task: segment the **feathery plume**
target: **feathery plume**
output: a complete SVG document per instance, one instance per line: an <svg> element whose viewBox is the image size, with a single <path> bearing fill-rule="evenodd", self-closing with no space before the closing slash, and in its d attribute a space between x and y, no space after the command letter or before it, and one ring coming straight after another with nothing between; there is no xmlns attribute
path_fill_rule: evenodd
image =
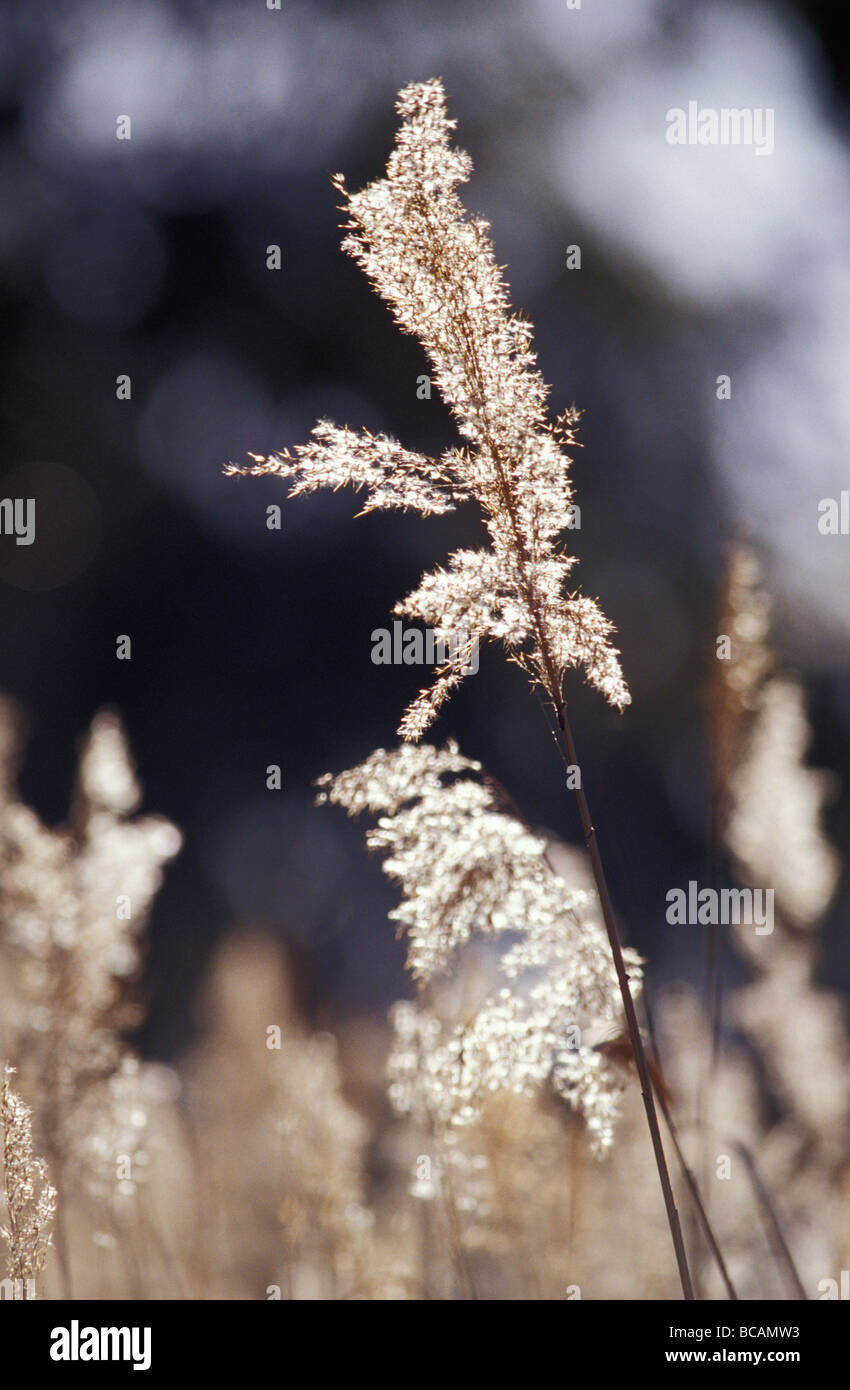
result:
<svg viewBox="0 0 850 1390"><path fill-rule="evenodd" d="M343 248L361 266L403 330L417 337L430 360L434 379L465 443L435 459L405 449L393 439L319 421L309 443L267 458L254 455L250 468L227 467L228 474L277 474L292 481L290 496L349 485L367 491L363 510L414 509L425 515L446 512L467 499L479 503L492 548L455 552L445 566L425 575L418 588L393 610L430 626L439 642L458 641L430 688L420 692L405 713L398 732L407 740L419 740L466 671L472 641L497 640L557 705L565 670L579 666L612 705L622 709L630 699L610 637L613 628L593 599L566 591L574 561L560 539L572 520L572 486L564 446L573 443L577 412L569 409L553 427L545 416L548 390L535 366L530 322L512 313L500 267L496 264L486 221L468 216L455 190L471 176L470 156L453 146L442 83L435 79L403 88L396 106L402 121L384 178L353 194L339 175L333 179L349 217Z"/></svg>
<svg viewBox="0 0 850 1390"><path fill-rule="evenodd" d="M727 829L727 842L740 872L752 882L773 885L777 906L784 920L793 928L807 931L822 917L836 889L840 868L839 857L822 832L821 821L822 807L834 781L830 774L805 767L804 760L811 737L802 688L792 677L775 677L764 686L746 754L731 778L732 801Z"/></svg>
<svg viewBox="0 0 850 1390"><path fill-rule="evenodd" d="M396 1045L391 1060L391 1099L401 1112L421 1113L441 1125L476 1121L485 1097L499 1089L529 1094L550 1079L555 1091L584 1115L596 1150L610 1147L620 1086L606 1056L589 1043L591 1028L618 1023L622 1015L618 982L604 931L593 915L594 900L585 892L571 892L546 859L546 842L505 809L478 763L463 757L452 740L442 749L423 744L373 752L359 767L320 779L319 801L342 805L351 817L367 810L379 818L366 835L368 847L384 855L384 873L402 887L402 903L389 914L407 934L409 969L422 985L433 984L475 937L511 937L497 964L502 983L464 1023L445 1023L429 1005L400 1004L395 1010ZM640 962L632 952L626 952L632 982L640 983Z"/></svg>
<svg viewBox="0 0 850 1390"><path fill-rule="evenodd" d="M797 678L781 670L769 644L769 598L761 586L758 561L749 550L739 547L732 551L726 584L727 630L733 637L732 662L719 662L727 692L727 756L719 826L739 881L771 888L777 915L772 933L758 936L738 923L730 928L735 949L753 968L756 978L732 994L731 1011L738 1026L759 1053L771 1088L812 1150L812 1164L832 1161L841 1148L850 1110L847 1035L839 999L817 981L817 927L833 897L840 872L839 857L822 830L823 806L834 786L834 776L804 765L811 737L803 690ZM800 1056L818 1058L818 1066L800 1069Z"/></svg>
<svg viewBox="0 0 850 1390"><path fill-rule="evenodd" d="M8 789L0 801L0 901L3 911L2 937L17 975L17 998L10 1048L25 1069L39 1073L42 1090L41 1119L58 1176L69 1158L81 1159L91 1147L79 1128L83 1113L97 1120L96 1090L108 1112L114 1103L108 1083L116 1074L128 1052L120 1034L139 1018L126 999L126 984L139 965L139 936L166 863L180 849L180 834L170 822L157 816L130 818L141 798L121 725L114 714L96 715L81 754L70 829L51 831Z"/></svg>
<svg viewBox="0 0 850 1390"><path fill-rule="evenodd" d="M8 1225L0 1229L9 1251L8 1272L17 1296L24 1300L36 1297L34 1281L43 1268L51 1242L50 1233L57 1206L57 1191L50 1183L45 1160L34 1155L31 1110L11 1086L10 1079L15 1070L7 1064L0 1082L0 1125L3 1131L3 1173Z"/></svg>
<svg viewBox="0 0 850 1390"><path fill-rule="evenodd" d="M833 780L827 773L804 766L811 735L802 688L793 677L778 674L764 685L744 758L731 779L731 808L725 835L741 881L771 885L775 893L776 921L772 935L755 938L739 925L732 928L736 950L754 966L757 978L733 995L732 1008L737 1024L760 1051L773 1088L817 1149L839 1153L850 1114L850 1053L840 999L817 982L817 926L834 895L840 870L839 857L822 831L822 807ZM818 1066L800 1070L800 1056L817 1057Z"/></svg>

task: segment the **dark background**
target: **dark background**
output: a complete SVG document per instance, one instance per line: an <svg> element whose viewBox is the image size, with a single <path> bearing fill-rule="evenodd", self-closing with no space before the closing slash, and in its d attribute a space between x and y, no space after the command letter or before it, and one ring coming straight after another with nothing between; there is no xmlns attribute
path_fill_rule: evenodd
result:
<svg viewBox="0 0 850 1390"><path fill-rule="evenodd" d="M286 941L298 962L304 1010L316 1021L384 1006L405 989L402 951L384 914L395 899L341 813L312 808L311 780L389 744L420 673L371 664L371 635L428 565L479 537L473 517L358 519L351 493L284 503L282 532L267 531L265 506L285 498L274 480L225 480L221 464L303 441L317 416L394 433L409 447L436 453L455 437L442 403L415 398L425 360L341 251L331 173L342 169L353 188L381 174L395 129L393 97L403 83L440 74L476 170L465 201L487 217L517 305L530 315L555 412L573 400L585 411L574 469L582 517L578 579L615 621L635 704L619 717L575 679L569 690L582 765L617 905L656 977L699 974L699 943L664 926L665 891L706 871L707 787L703 684L714 658L716 590L729 537L746 533L762 554L776 599L774 644L807 683L815 734L811 760L850 781L848 539L818 536L817 500L848 485L848 47L841 4L760 5L585 0L580 13L560 3L287 3L65 3L57 7L5 0L0 11L0 235L2 496L37 496L37 543L28 550L0 537L0 688L18 697L31 718L23 794L50 823L65 816L79 738L96 709L113 704L124 716L149 808L172 817L186 837L155 908L150 932L148 1049L167 1055L190 1037L196 986L215 939L234 924L266 925ZM499 653L490 650L436 727L501 778L532 822L577 840L578 823L544 716ZM776 152L672 149L664 141L664 111L688 102L776 107ZM846 882L825 924L824 973L844 991L850 986ZM849 848L845 793L830 807L829 830L843 853ZM733 374L733 400L715 401L719 372ZM265 790L267 764L282 765L283 791ZM581 273L564 269L569 243L582 245ZM132 636L132 661L115 660L117 635ZM116 116L131 115L132 141L116 140ZM282 246L282 270L266 270L268 244ZM116 400L118 374L132 376L132 400Z"/></svg>

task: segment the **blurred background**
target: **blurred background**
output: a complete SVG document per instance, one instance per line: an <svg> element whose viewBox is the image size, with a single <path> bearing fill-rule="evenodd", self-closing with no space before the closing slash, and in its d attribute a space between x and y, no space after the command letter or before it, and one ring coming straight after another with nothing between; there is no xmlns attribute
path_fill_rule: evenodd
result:
<svg viewBox="0 0 850 1390"><path fill-rule="evenodd" d="M371 634L429 565L479 537L474 518L365 517L350 493L287 502L274 480L224 479L222 464L303 442L317 417L394 433L407 447L437 453L456 438L441 401L416 398L425 359L342 253L331 175L342 170L352 188L381 175L395 130L394 97L401 84L440 75L476 170L464 201L487 218L517 306L530 315L555 414L572 401L584 412L574 470L581 515L579 581L616 623L634 706L618 717L575 679L569 690L584 776L626 935L651 961L651 980L700 977L700 942L664 923L666 891L707 873L708 783L704 687L715 657L715 607L727 543L736 535L756 546L774 597L773 645L805 682L815 734L810 759L850 784L850 538L818 533L818 502L850 486L848 58L843 5L585 0L579 11L558 0L287 4L69 0L57 9L6 0L0 12L0 277L2 328L0 497L35 497L38 530L31 548L0 536L0 688L21 701L32 729L21 781L23 795L51 824L65 818L78 738L100 706L122 711L150 809L168 815L186 835L151 919L145 1051L168 1058L192 1039L198 985L216 940L234 923L271 930L291 951L301 1005L313 1025L374 1012L406 991L402 950L385 915L395 898L342 813L313 808L312 780L393 743L400 713L421 682L417 669L373 666ZM453 736L509 788L530 822L574 842L580 830L546 722L519 675L493 650L443 715L434 737ZM775 108L775 149L672 147L665 140L667 109L700 105ZM846 881L824 926L824 975L850 991ZM845 857L850 833L845 790L831 805L827 830ZM266 507L283 502L282 530L267 530ZM267 765L281 765L283 789L266 790ZM116 660L118 635L132 637L132 661ZM716 399L718 375L732 376L732 399ZM566 269L567 246L581 246L581 271ZM266 269L268 245L281 246L281 270ZM120 115L131 117L131 140L115 138ZM131 399L117 398L120 375L130 376Z"/></svg>

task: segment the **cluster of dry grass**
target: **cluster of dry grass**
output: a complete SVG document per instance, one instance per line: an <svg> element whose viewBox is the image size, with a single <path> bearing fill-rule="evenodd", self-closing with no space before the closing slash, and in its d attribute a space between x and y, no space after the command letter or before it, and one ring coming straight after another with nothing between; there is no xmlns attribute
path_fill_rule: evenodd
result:
<svg viewBox="0 0 850 1390"><path fill-rule="evenodd" d="M172 1069L144 1062L129 1045L145 918L180 834L164 819L136 815L141 797L118 718L98 715L82 750L68 827L51 831L19 800L13 774L19 746L12 707L0 707L0 1057L9 1063L0 1097L10 1296L117 1298L492 1299L833 1297L850 1251L841 1215L850 1179L850 1045L840 1001L818 982L818 929L834 893L839 866L819 824L827 783L804 765L809 732L800 685L778 670L767 645L767 605L750 555L733 554L722 602L711 706L714 879L771 892L776 914L769 934L744 921L706 931L706 990L657 989L639 1017L645 964L621 943L563 696L564 676L575 667L618 709L629 701L608 621L595 601L566 589L576 559L566 551L574 411L550 428L528 322L511 313L484 222L467 216L455 192L472 166L454 147L441 84L430 81L400 93L401 127L385 178L346 198L349 250L407 331L418 335L465 443L432 460L390 440L320 422L311 443L247 469L291 479L291 494L347 484L367 490L366 509L412 508L426 514L477 504L490 544L450 556L396 610L430 625L452 655L401 719L402 746L321 781L319 799L372 819L366 840L401 893L395 912L418 993L393 1008L390 1027L349 1019L336 1039L304 1030L278 949L264 938L233 931L207 980L205 1030L193 1053ZM497 641L547 701L585 833L586 851L555 844L523 823L504 790L450 741L442 749L418 742L466 672L471 642ZM747 983L724 993L722 962L730 950L744 963Z"/></svg>
<svg viewBox="0 0 850 1390"><path fill-rule="evenodd" d="M4 705L2 727L6 772L0 814L0 1057L15 1066L1 1092L6 1297L297 1299L659 1299L677 1296L678 1285L636 1078L624 1038L611 1023L582 1029L581 1046L599 1059L619 1112L602 1159L582 1094L547 1086L555 1065L536 1064L560 1019L527 1014L528 988L541 980L539 958L523 959L508 990L525 1002L519 1011L493 1012L504 979L491 934L472 931L456 952L455 968L393 1011L393 1029L369 1018L341 1023L338 1038L308 1033L299 1019L284 957L273 940L237 930L223 942L206 984L201 1039L174 1069L144 1062L127 1043L146 910L178 835L161 819L133 817L139 794L118 721L102 715L83 748L71 828L48 831L14 793L14 711ZM678 1163L673 1170L695 1289L703 1297L825 1298L850 1262L850 1238L841 1217L850 1184L850 1045L839 1001L816 983L817 926L835 887L836 863L819 827L823 780L802 765L807 735L800 688L761 659L740 701L742 673L754 654L740 640L725 717L737 721L738 752L727 791L724 836L742 882L772 879L777 885L777 922L772 938L732 928L732 948L748 962L750 981L721 998L720 1046L710 1005L682 985L655 994L652 1014L654 1076L706 1215L701 1215ZM594 883L583 851L548 842L544 856L554 884L570 884L569 931L587 929ZM485 1016L491 1068L471 1051L460 1073L445 1039L474 1037ZM730 626L752 632L760 595L750 586L739 592ZM388 754L382 784L403 800L398 766ZM706 1219L725 1263L725 1282L705 1235ZM540 869L533 840L518 846ZM341 783L349 801L364 782ZM470 1075L480 1081L470 1113Z"/></svg>

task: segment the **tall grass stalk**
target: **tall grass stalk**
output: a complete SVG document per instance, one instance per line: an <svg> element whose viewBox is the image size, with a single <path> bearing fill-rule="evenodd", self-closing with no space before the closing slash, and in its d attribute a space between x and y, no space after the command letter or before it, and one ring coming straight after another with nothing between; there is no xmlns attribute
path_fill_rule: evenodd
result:
<svg viewBox="0 0 850 1390"><path fill-rule="evenodd" d="M250 468L228 467L228 473L276 474L291 480L290 495L349 485L368 489L363 511L399 508L439 515L467 500L478 504L491 547L454 553L445 567L431 571L394 611L429 625L449 652L431 687L421 691L405 712L399 731L405 740L418 740L471 668L470 655L478 640L497 640L553 708L569 763L579 767L563 694L564 673L575 667L619 710L631 701L610 636L614 629L594 600L568 589L567 580L576 561L563 544L573 516L570 460L562 447L573 443L577 412L571 408L552 426L545 411L548 389L536 368L528 321L511 312L506 286L494 258L487 222L468 215L455 190L471 175L470 156L453 146L442 83L436 80L403 88L396 105L402 121L384 178L353 194L338 175L334 181L349 217L344 248L361 266L403 330L417 337L429 358L436 385L455 418L464 443L435 459L407 450L394 439L319 422L309 443L267 458L256 455ZM639 1076L649 1130L684 1296L695 1297L676 1204L666 1162L649 1072L622 947L587 798L580 779L575 792Z"/></svg>

